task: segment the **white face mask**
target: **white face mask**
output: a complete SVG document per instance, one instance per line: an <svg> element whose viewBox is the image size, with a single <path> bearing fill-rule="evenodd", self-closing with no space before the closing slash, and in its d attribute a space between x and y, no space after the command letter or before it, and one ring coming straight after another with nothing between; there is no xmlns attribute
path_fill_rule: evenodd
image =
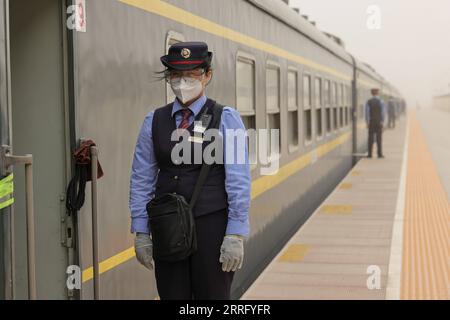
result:
<svg viewBox="0 0 450 320"><path fill-rule="evenodd" d="M180 79L174 80L170 82L172 90L176 96L182 103L186 103L187 101L191 100L196 97L199 96L203 89L203 86L200 80L192 78L188 78L188 80L184 80L186 79L182 77Z"/></svg>

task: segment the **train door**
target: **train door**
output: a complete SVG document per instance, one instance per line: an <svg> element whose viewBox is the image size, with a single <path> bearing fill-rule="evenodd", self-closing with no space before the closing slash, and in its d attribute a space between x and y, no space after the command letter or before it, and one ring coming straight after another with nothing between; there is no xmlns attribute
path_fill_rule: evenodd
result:
<svg viewBox="0 0 450 320"><path fill-rule="evenodd" d="M32 155L32 164L26 173L23 164L31 159L23 158L9 168L14 180L14 203L0 211L2 220L1 239L4 249L2 268L2 291L6 298L27 299L32 294L30 278L34 273L29 271L34 269L36 294L38 299L63 299L67 297L66 281L67 251L65 244L64 220L66 213L64 204L70 155L68 132L69 123L68 112L64 38L65 28L63 1L47 0L1 0L0 14L6 23L1 23L0 29L1 107L1 142L8 148L1 148L11 156ZM29 210L34 208L34 219L27 220ZM35 251L34 260L28 255L30 247ZM33 207L29 206L30 195L34 194ZM34 236L30 236L30 227L34 225ZM0 162L3 171L5 166ZM1 28L9 29L9 33Z"/></svg>
<svg viewBox="0 0 450 320"><path fill-rule="evenodd" d="M9 233L11 222L11 203L13 200L11 189L12 185L11 181L7 181L8 175L5 169L4 157L0 156L0 299L10 298L12 293L10 280L11 278L11 265L9 257L11 256L10 243L11 234ZM7 43L7 28L8 20L7 11L7 0L1 0L0 3L0 149L0 153L3 149L2 146L10 145L9 118L9 79L9 75L7 59L7 52L8 48Z"/></svg>

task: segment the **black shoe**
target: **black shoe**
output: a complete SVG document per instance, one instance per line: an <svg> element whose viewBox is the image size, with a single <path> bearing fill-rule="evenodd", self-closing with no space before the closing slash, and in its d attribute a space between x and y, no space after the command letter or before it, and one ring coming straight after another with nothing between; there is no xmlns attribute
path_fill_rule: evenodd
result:
<svg viewBox="0 0 450 320"><path fill-rule="evenodd" d="M384 155L379 155L378 158L385 158Z"/></svg>
<svg viewBox="0 0 450 320"><path fill-rule="evenodd" d="M372 158L372 155L368 155L367 158Z"/></svg>

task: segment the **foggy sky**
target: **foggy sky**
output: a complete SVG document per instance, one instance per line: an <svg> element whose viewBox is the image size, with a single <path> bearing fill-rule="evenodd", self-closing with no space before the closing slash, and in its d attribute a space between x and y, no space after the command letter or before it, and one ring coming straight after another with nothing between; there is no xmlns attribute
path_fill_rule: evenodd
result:
<svg viewBox="0 0 450 320"><path fill-rule="evenodd" d="M346 49L360 59L370 64L384 77L400 90L407 100L410 106L420 105L424 107L431 105L431 96L450 92L450 0L294 0L290 0L290 7L300 7L300 13L308 15L310 19L317 22L317 27L321 30L332 33L342 38L346 45ZM377 30L371 30L366 26L369 15L366 11L370 5L377 5L381 11L381 28Z"/></svg>

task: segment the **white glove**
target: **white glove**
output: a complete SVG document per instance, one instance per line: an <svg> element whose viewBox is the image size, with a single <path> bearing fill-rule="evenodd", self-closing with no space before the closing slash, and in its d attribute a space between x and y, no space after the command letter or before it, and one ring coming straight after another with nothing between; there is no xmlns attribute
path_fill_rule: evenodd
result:
<svg viewBox="0 0 450 320"><path fill-rule="evenodd" d="M235 271L241 268L242 266L244 254L243 237L236 235L226 235L223 240L220 251L221 253L219 260L222 264L222 270L225 272Z"/></svg>
<svg viewBox="0 0 450 320"><path fill-rule="evenodd" d="M141 233L137 233L135 239L135 251L137 260L144 266L149 270L153 270L153 255L152 257L153 252L152 241L149 234Z"/></svg>

